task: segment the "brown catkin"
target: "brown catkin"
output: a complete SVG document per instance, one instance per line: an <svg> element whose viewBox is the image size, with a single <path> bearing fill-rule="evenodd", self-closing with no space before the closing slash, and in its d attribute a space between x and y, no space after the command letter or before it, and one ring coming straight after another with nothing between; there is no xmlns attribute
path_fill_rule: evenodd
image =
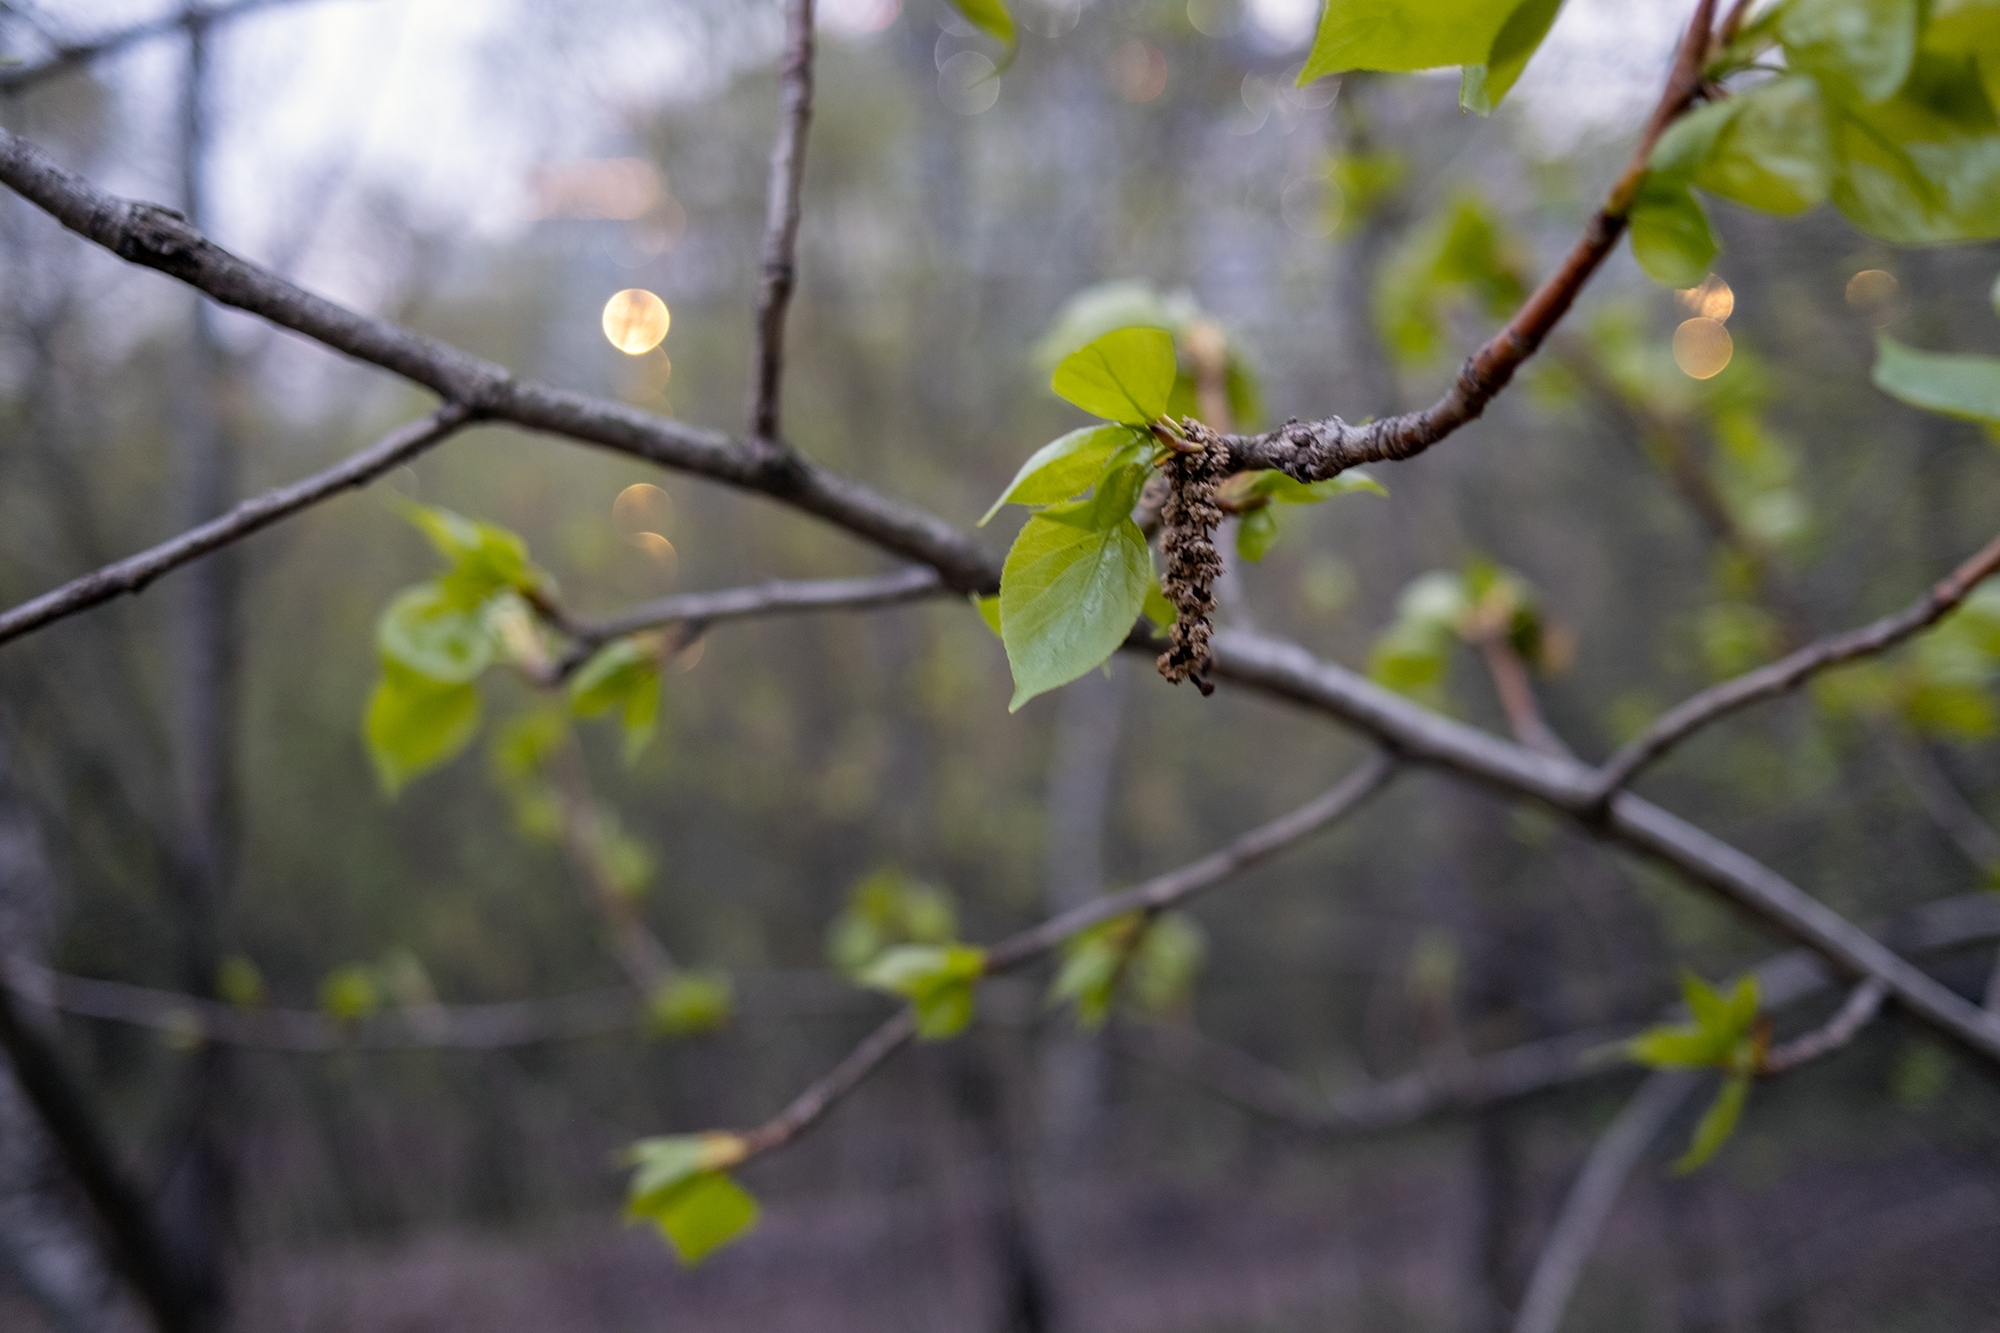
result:
<svg viewBox="0 0 2000 1333"><path fill-rule="evenodd" d="M1160 674L1174 684L1191 679L1205 696L1214 690L1205 675L1211 659L1209 644L1215 607L1214 584L1223 567L1212 537L1223 516L1215 501L1215 492L1229 456L1216 433L1190 418L1183 421L1187 440L1201 448L1175 454L1165 466L1170 491L1162 512L1161 547L1167 565L1162 590L1179 615L1171 633L1171 647L1157 659Z"/></svg>

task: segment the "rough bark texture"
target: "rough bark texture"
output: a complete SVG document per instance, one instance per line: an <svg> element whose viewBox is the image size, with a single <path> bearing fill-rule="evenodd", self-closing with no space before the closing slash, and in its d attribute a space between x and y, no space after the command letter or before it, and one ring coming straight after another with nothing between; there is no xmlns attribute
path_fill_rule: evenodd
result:
<svg viewBox="0 0 2000 1333"><path fill-rule="evenodd" d="M1190 417L1183 425L1192 448L1175 454L1165 465L1170 490L1162 512L1161 547L1167 566L1162 589L1179 616L1171 631L1171 647L1157 659L1161 676L1176 684L1192 680L1205 696L1214 691L1207 678L1215 601L1214 585L1223 567L1212 538L1223 517L1214 495L1228 465L1228 453L1221 437Z"/></svg>

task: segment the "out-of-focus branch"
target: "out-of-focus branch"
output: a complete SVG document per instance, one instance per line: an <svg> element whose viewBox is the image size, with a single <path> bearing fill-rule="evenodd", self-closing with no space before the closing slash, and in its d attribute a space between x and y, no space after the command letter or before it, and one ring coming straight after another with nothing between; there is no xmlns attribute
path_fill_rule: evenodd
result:
<svg viewBox="0 0 2000 1333"><path fill-rule="evenodd" d="M756 586L671 596L635 606L608 620L588 623L572 621L560 626L587 651L621 636L672 623L695 623L705 626L722 621L796 612L869 609L942 595L946 591L935 569L917 565L876 577L766 582Z"/></svg>
<svg viewBox="0 0 2000 1333"><path fill-rule="evenodd" d="M1102 898L1004 940L986 951L986 974L990 975L1016 967L1056 947L1065 939L1103 921L1134 911L1157 912L1178 904L1349 812L1387 780L1395 765L1379 754L1326 794L1297 811L1250 832L1218 852L1123 893ZM806 1089L772 1120L739 1135L746 1159L784 1146L813 1124L915 1033L915 1011L906 1008L884 1023L827 1074Z"/></svg>
<svg viewBox="0 0 2000 1333"><path fill-rule="evenodd" d="M554 761L562 839L588 902L605 924L612 954L635 988L644 996L653 996L674 979L676 968L670 953L645 922L630 886L620 883L609 853L605 817L592 790L580 746L572 735Z"/></svg>
<svg viewBox="0 0 2000 1333"><path fill-rule="evenodd" d="M445 440L472 418L468 408L450 403L429 416L398 429L374 445L311 477L243 502L229 512L150 549L79 578L0 615L0 644L123 594L138 593L163 573L213 552L348 489L358 487Z"/></svg>
<svg viewBox="0 0 2000 1333"><path fill-rule="evenodd" d="M1632 1025L1558 1035L1489 1054L1438 1064L1398 1077L1325 1096L1288 1073L1237 1050L1217 1044L1184 1026L1125 1022L1111 1030L1120 1048L1179 1073L1228 1101L1297 1130L1335 1139L1402 1127L1440 1113L1467 1110L1631 1069L1621 1058L1591 1059L1636 1030ZM2000 937L2000 896L1981 893L1936 902L1899 916L1886 925L1883 935L1900 949L1915 953L1947 952ZM1821 960L1809 950L1791 950L1754 968L1764 1010L1780 1010L1829 990L1835 982ZM1678 1006L1661 1016L1664 1021L1685 1021L1686 1015Z"/></svg>
<svg viewBox="0 0 2000 1333"><path fill-rule="evenodd" d="M1535 696L1526 665L1509 639L1504 626L1494 626L1475 635L1474 641L1494 683L1495 689L1516 739L1523 745L1542 754L1567 758L1572 752L1547 725Z"/></svg>
<svg viewBox="0 0 2000 1333"><path fill-rule="evenodd" d="M2000 565L2000 537L1995 539L1939 582L1910 607L1855 630L1824 638L1774 662L1699 693L1668 712L1604 763L1597 775L1592 798L1601 803L1628 784L1641 771L1687 737L1729 713L1792 690L1820 671L1892 648L1942 618Z"/></svg>
<svg viewBox="0 0 2000 1333"><path fill-rule="evenodd" d="M17 93L67 71L79 69L134 45L183 31L192 23L211 25L300 0L238 0L234 3L173 13L82 42L59 44L50 56L35 63L0 71L0 94Z"/></svg>
<svg viewBox="0 0 2000 1333"><path fill-rule="evenodd" d="M1381 788L1396 771L1395 759L1378 753L1317 799L1238 838L1228 846L1197 861L1125 891L1100 898L1001 941L987 951L987 972L997 972L1016 967L1095 925L1132 912L1156 913L1173 908L1315 831L1342 818Z"/></svg>
<svg viewBox="0 0 2000 1333"><path fill-rule="evenodd" d="M1870 978L1856 987L1842 1007L1825 1025L1768 1051L1760 1063L1757 1072L1763 1075L1775 1075L1789 1071L1847 1045L1879 1013L1888 989L1879 979Z"/></svg>
<svg viewBox="0 0 2000 1333"><path fill-rule="evenodd" d="M1988 875L2000 870L2000 834L1983 818L1921 742L1900 729L1886 723L1877 730L1894 763L1914 791L1924 812L1976 869Z"/></svg>
<svg viewBox="0 0 2000 1333"><path fill-rule="evenodd" d="M781 68L781 121L770 164L766 224L761 254L762 274L756 315L753 379L749 396L748 429L752 442L768 447L781 447L780 423L785 321L796 278L796 245L801 215L800 199L813 96L814 0L785 0L786 37Z"/></svg>
<svg viewBox="0 0 2000 1333"><path fill-rule="evenodd" d="M1539 1254L1512 1333L1555 1333L1588 1257L1628 1177L1667 1122L1703 1080L1697 1072L1675 1071L1652 1073L1599 1138L1565 1199L1555 1225Z"/></svg>
<svg viewBox="0 0 2000 1333"><path fill-rule="evenodd" d="M161 1232L144 1196L125 1176L95 1114L74 1085L55 1050L21 1018L8 987L0 985L0 1048L10 1060L18 1083L104 1227L116 1265L138 1293L161 1333L204 1333L193 1294L177 1269L167 1237Z"/></svg>
<svg viewBox="0 0 2000 1333"><path fill-rule="evenodd" d="M1702 86L1702 72L1711 44L1715 0L1701 0L1683 37L1664 90L1629 161L1601 207L1563 262L1504 327L1462 366L1450 390L1431 407L1354 427L1337 416L1314 422L1294 422L1258 436L1226 435L1232 470L1279 469L1303 481L1323 480L1356 465L1412 458L1479 416L1565 315L1585 283L1608 256L1626 227L1626 217L1653 148L1668 126L1692 105Z"/></svg>

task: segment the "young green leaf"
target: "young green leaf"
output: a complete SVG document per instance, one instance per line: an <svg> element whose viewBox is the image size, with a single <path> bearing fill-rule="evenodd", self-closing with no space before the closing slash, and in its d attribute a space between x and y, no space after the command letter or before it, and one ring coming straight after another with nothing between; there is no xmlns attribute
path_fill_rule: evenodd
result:
<svg viewBox="0 0 2000 1333"><path fill-rule="evenodd" d="M1310 52L1297 81L1302 86L1324 76L1352 70L1409 71L1447 66L1480 64L1488 59L1502 30L1519 6L1487 0L1327 0Z"/></svg>
<svg viewBox="0 0 2000 1333"><path fill-rule="evenodd" d="M1000 597L997 594L983 597L973 596L972 600L976 609L984 622L996 637L1002 637L1003 633L1000 612Z"/></svg>
<svg viewBox="0 0 2000 1333"><path fill-rule="evenodd" d="M1170 628L1178 620L1178 611L1166 597L1157 579L1149 579L1142 607L1142 614L1162 629Z"/></svg>
<svg viewBox="0 0 2000 1333"><path fill-rule="evenodd" d="M479 605L467 606L434 581L405 589L392 600L377 624L377 646L382 657L439 684L462 684L475 680L493 660L495 643Z"/></svg>
<svg viewBox="0 0 2000 1333"><path fill-rule="evenodd" d="M2000 425L2000 358L1973 355L1933 353L1910 348L1884 335L1877 335L1878 358L1871 377L1878 388L1912 406L1957 417Z"/></svg>
<svg viewBox="0 0 2000 1333"><path fill-rule="evenodd" d="M1141 919L1134 913L1095 925L1064 942L1061 951L1061 962L1050 988L1048 1002L1052 1007L1066 1003L1073 1006L1078 1027L1087 1031L1100 1027L1109 1013L1119 977L1125 966Z"/></svg>
<svg viewBox="0 0 2000 1333"><path fill-rule="evenodd" d="M1878 103L1894 95L1907 79L1917 51L1920 14L1919 0L1791 0L1778 12L1777 29L1789 69L1812 74L1830 97L1848 102Z"/></svg>
<svg viewBox="0 0 2000 1333"><path fill-rule="evenodd" d="M1163 329L1134 327L1113 330L1063 359L1052 376L1052 389L1060 396L1084 410L1109 420L1144 427L1164 414L1177 374L1172 335Z"/></svg>
<svg viewBox="0 0 2000 1333"><path fill-rule="evenodd" d="M1069 500L1089 488L1119 449L1146 438L1145 433L1130 425L1104 425L1074 430L1037 450L1023 465L1009 485L978 522L983 527L1005 504L1051 504Z"/></svg>
<svg viewBox="0 0 2000 1333"><path fill-rule="evenodd" d="M728 1134L674 1136L644 1140L626 1150L626 1163L637 1168L628 1194L627 1215L632 1220L652 1220L669 1240L684 1264L692 1265L753 1226L759 1213L755 1201L723 1172L744 1159L745 1151L741 1138Z"/></svg>
<svg viewBox="0 0 2000 1333"><path fill-rule="evenodd" d="M319 993L321 1009L336 1021L347 1024L357 1023L378 1011L382 1003L381 991L369 969L359 965L350 965L333 970L322 981Z"/></svg>
<svg viewBox="0 0 2000 1333"><path fill-rule="evenodd" d="M1636 1061L1657 1069L1686 1069L1716 1067L1748 1074L1755 1058L1752 1035L1759 1003L1755 976L1747 973L1726 997L1690 972L1683 974L1683 990L1692 1019L1690 1024L1658 1025L1642 1032L1627 1043L1628 1054Z"/></svg>
<svg viewBox="0 0 2000 1333"><path fill-rule="evenodd" d="M1739 1074L1725 1078L1716 1097L1700 1119L1688 1150L1671 1168L1674 1175L1686 1175L1697 1169L1713 1157L1734 1131L1746 1102L1750 1084L1749 1076Z"/></svg>
<svg viewBox="0 0 2000 1333"><path fill-rule="evenodd" d="M1633 257L1651 279L1665 286L1680 289L1694 288L1703 281L1718 250L1704 211L1683 180L1650 171L1642 179L1628 215Z"/></svg>
<svg viewBox="0 0 2000 1333"><path fill-rule="evenodd" d="M1158 1013L1170 1010L1185 1004L1207 955L1207 940L1201 928L1186 914L1172 912L1155 915L1139 942L1129 966L1132 992L1142 1007Z"/></svg>
<svg viewBox="0 0 2000 1333"><path fill-rule="evenodd" d="M949 944L957 932L956 910L948 893L910 878L897 869L887 868L873 872L853 887L845 907L829 926L827 941L828 958L841 972L857 977L886 950L898 944Z"/></svg>
<svg viewBox="0 0 2000 1333"><path fill-rule="evenodd" d="M623 758L628 765L635 762L656 734L661 692L661 680L657 655L641 642L628 638L614 641L596 654L572 678L568 689L572 711L579 717L595 717L617 708L623 729Z"/></svg>
<svg viewBox="0 0 2000 1333"><path fill-rule="evenodd" d="M1523 0L1503 24L1483 64L1467 64L1462 71L1460 97L1461 107L1483 116L1490 115L1518 79L1550 29L1562 4L1562 0Z"/></svg>
<svg viewBox="0 0 2000 1333"><path fill-rule="evenodd" d="M917 1036L924 1040L938 1040L957 1035L969 1022L973 1013L973 985L986 967L983 949L960 945L904 945L889 949L863 970L859 978L862 985L906 998L917 1012Z"/></svg>
<svg viewBox="0 0 2000 1333"><path fill-rule="evenodd" d="M1692 175L1693 183L1708 191L1767 213L1789 215L1806 211L1827 197L1836 167L1827 108L1817 83L1809 78L1794 76L1775 80L1723 103L1731 112Z"/></svg>
<svg viewBox="0 0 2000 1333"><path fill-rule="evenodd" d="M1130 632L1143 607L1148 586L1156 586L1151 559L1143 534L1128 517L1105 529L1087 526L1077 513L1046 512L1031 518L1015 541L1003 568L1001 599L1002 632L1016 689L1009 710L1016 711L1031 698L1072 681L1106 660Z"/></svg>
<svg viewBox="0 0 2000 1333"><path fill-rule="evenodd" d="M384 794L394 797L408 781L456 756L477 734L481 702L477 687L469 683L441 683L414 672L397 661L384 658L382 674L367 706L363 733Z"/></svg>
<svg viewBox="0 0 2000 1333"><path fill-rule="evenodd" d="M949 0L952 5L966 21L982 33L1001 43L1005 49L992 77L996 77L1010 66L1018 52L1019 41L1016 26L1003 0Z"/></svg>
<svg viewBox="0 0 2000 1333"><path fill-rule="evenodd" d="M1996 119L1993 98L2000 93L2000 62L1991 53L1944 56L1926 49L1919 53L1907 82L1895 96L1877 105L1831 103L1834 147L1839 166L1831 199L1856 227L1898 244L1931 244L2000 238L2000 119Z"/></svg>
<svg viewBox="0 0 2000 1333"><path fill-rule="evenodd" d="M1245 512L1239 519L1236 538L1236 550L1241 557L1252 562L1259 562L1279 536L1279 524L1276 511L1267 506Z"/></svg>
<svg viewBox="0 0 2000 1333"><path fill-rule="evenodd" d="M547 586L548 579L528 558L526 546L519 536L494 524L469 519L448 509L402 500L394 502L401 514L421 530L453 568L439 581L453 596L473 605L502 588L530 591Z"/></svg>
<svg viewBox="0 0 2000 1333"><path fill-rule="evenodd" d="M708 1035L727 1026L733 1015L733 986L727 973L712 970L696 971L682 970L649 997L647 1009L647 1028L657 1035L680 1038Z"/></svg>

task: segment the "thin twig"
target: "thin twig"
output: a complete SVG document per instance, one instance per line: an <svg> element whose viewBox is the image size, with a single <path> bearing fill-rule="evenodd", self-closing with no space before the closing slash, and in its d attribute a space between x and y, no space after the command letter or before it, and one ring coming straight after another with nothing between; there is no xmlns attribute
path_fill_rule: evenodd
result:
<svg viewBox="0 0 2000 1333"><path fill-rule="evenodd" d="M215 551L339 493L364 484L443 441L471 419L472 413L462 405L448 404L425 418L405 425L368 448L317 474L241 503L227 513L141 553L104 567L0 614L0 644L120 595L140 592L160 575Z"/></svg>
<svg viewBox="0 0 2000 1333"><path fill-rule="evenodd" d="M1548 726L1534 694L1525 664L1502 628L1478 635L1475 640L1515 737L1523 745L1540 753L1558 757L1570 757L1571 751Z"/></svg>
<svg viewBox="0 0 2000 1333"><path fill-rule="evenodd" d="M1351 812L1386 783L1397 767L1391 755L1377 753L1324 794L1299 809L1246 833L1224 848L1197 861L1125 891L1094 900L999 942L986 952L986 967L989 974L1011 969L1047 951L1092 926L1137 911L1157 913L1176 906Z"/></svg>
<svg viewBox="0 0 2000 1333"><path fill-rule="evenodd" d="M1820 640L1774 662L1699 693L1668 712L1606 762L1598 772L1591 796L1600 804L1628 784L1636 774L1692 734L1731 712L1792 690L1817 673L1840 664L1888 650L1944 617L2000 565L2000 536L1928 590L1923 597L1905 609L1860 628Z"/></svg>
<svg viewBox="0 0 2000 1333"><path fill-rule="evenodd" d="M1847 1045L1879 1012L1887 994L1887 986L1878 978L1870 978L1855 987L1842 1007L1825 1025L1768 1051L1759 1064L1757 1072L1761 1075L1775 1075L1789 1071Z"/></svg>
<svg viewBox="0 0 2000 1333"><path fill-rule="evenodd" d="M867 609L938 596L947 592L935 569L917 565L876 577L766 582L755 586L677 595L638 605L604 622L573 622L565 631L580 644L592 649L610 640L639 631L677 622L699 622L705 626L723 621L802 611Z"/></svg>
<svg viewBox="0 0 2000 1333"><path fill-rule="evenodd" d="M212 8L173 12L90 40L57 45L55 51L44 60L0 72L0 95L21 92L63 72L85 67L106 56L152 39L173 35L185 29L191 22L212 25L299 0L239 0L235 3Z"/></svg>
<svg viewBox="0 0 2000 1333"><path fill-rule="evenodd" d="M1896 726L1884 722L1877 732L1896 767L1916 794L1919 806L1974 868L1989 876L2000 869L2000 836L1958 788L1933 755L1920 742Z"/></svg>
<svg viewBox="0 0 2000 1333"><path fill-rule="evenodd" d="M1233 471L1276 468L1306 482L1328 478L1356 465L1413 458L1477 417L1543 343L1624 232L1626 217L1654 146L1669 125L1692 105L1701 88L1703 67L1710 43L1715 0L1701 0L1682 40L1664 89L1633 153L1605 201L1561 265L1526 302L1505 327L1463 364L1451 388L1431 407L1354 427L1337 417L1311 422L1295 422L1257 436L1226 435Z"/></svg>
<svg viewBox="0 0 2000 1333"><path fill-rule="evenodd" d="M1698 1073L1676 1071L1652 1073L1597 1141L1563 1203L1556 1222L1541 1251L1513 1327L1513 1333L1556 1333L1583 1267L1629 1175L1673 1115L1703 1080Z"/></svg>
<svg viewBox="0 0 2000 1333"><path fill-rule="evenodd" d="M753 379L749 397L748 428L751 441L771 446L779 443L785 321L796 278L796 244L801 215L800 199L813 96L814 0L785 0L786 38L780 73L782 92L781 121L770 164L766 224L761 254L762 276L756 315Z"/></svg>
<svg viewBox="0 0 2000 1333"><path fill-rule="evenodd" d="M914 1036L916 1028L915 1010L906 1007L887 1020L836 1066L801 1093L774 1118L742 1135L746 1159L782 1147L822 1117L839 1100L856 1087L879 1065Z"/></svg>

